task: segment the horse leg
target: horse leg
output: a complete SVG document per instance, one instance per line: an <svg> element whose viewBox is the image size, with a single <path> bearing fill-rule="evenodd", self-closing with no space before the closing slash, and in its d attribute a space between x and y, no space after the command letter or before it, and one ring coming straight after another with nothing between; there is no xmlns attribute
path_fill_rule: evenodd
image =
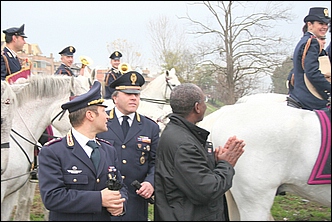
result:
<svg viewBox="0 0 332 222"><path fill-rule="evenodd" d="M9 148L1 148L1 174L2 174L6 171L9 159Z"/></svg>
<svg viewBox="0 0 332 222"><path fill-rule="evenodd" d="M44 221L48 221L49 219L49 211L43 204Z"/></svg>
<svg viewBox="0 0 332 222"><path fill-rule="evenodd" d="M237 187L235 191L233 186L232 193L235 201L239 210L241 221L274 221L274 220L271 214L271 210L274 200L276 189L270 189L266 188L253 190L248 190L238 187Z"/></svg>
<svg viewBox="0 0 332 222"><path fill-rule="evenodd" d="M16 221L30 221L30 210L33 203L36 186L36 183L28 181L19 191L19 195L17 207L14 216L13 220Z"/></svg>
<svg viewBox="0 0 332 222"><path fill-rule="evenodd" d="M13 193L5 197L4 198L1 203L1 221L11 221L12 219L12 214L17 202L18 194L18 192L13 192Z"/></svg>

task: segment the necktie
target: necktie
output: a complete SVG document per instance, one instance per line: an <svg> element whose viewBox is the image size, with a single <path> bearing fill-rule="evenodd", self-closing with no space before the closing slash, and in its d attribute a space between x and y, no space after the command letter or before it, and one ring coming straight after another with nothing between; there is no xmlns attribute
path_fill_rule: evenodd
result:
<svg viewBox="0 0 332 222"><path fill-rule="evenodd" d="M99 165L100 159L99 145L94 141L93 140L89 140L87 143L87 145L91 147L92 149L93 147L93 150L91 154L91 157L90 157L94 165L96 170L97 170Z"/></svg>
<svg viewBox="0 0 332 222"><path fill-rule="evenodd" d="M122 126L121 124L122 128L122 129L124 136L125 138L129 129L129 125L128 120L129 117L127 116L123 116Z"/></svg>

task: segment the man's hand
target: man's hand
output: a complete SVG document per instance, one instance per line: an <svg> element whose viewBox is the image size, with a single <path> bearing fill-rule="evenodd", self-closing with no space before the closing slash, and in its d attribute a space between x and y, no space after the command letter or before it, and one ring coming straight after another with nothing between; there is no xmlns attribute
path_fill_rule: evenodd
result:
<svg viewBox="0 0 332 222"><path fill-rule="evenodd" d="M125 202L125 198L121 198L121 195L119 190L116 191L110 190L107 188L106 188L101 191L102 199L102 206L107 208L107 211L111 213L114 216L119 216L123 211L123 203Z"/></svg>
<svg viewBox="0 0 332 222"><path fill-rule="evenodd" d="M228 162L234 167L236 163L239 158L243 153L245 144L243 140L240 140L235 137L237 136L232 136L234 137L230 137L224 146L224 148L222 148L222 146L217 147L215 150L215 157L216 161L223 160L227 161Z"/></svg>

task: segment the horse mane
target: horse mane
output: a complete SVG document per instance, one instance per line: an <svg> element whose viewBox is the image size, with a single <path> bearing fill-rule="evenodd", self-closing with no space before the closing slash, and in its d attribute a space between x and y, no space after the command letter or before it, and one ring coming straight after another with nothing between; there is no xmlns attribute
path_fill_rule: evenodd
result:
<svg viewBox="0 0 332 222"><path fill-rule="evenodd" d="M36 75L32 75L27 79L20 79L16 81L13 85L20 84L26 84L26 86L20 91L16 93L16 95L18 102L18 107L25 103L33 99L44 97L51 98L58 97L61 95L68 93L69 90L75 94L76 94L78 88L82 87L80 81L75 81L75 84L79 84L81 86L74 86L74 77L65 76L61 75L47 75L40 74Z"/></svg>
<svg viewBox="0 0 332 222"><path fill-rule="evenodd" d="M8 82L3 80L1 82L1 105L3 105L5 103L7 99L11 98L11 103L14 103L14 106L17 105L17 101L15 92L12 90Z"/></svg>

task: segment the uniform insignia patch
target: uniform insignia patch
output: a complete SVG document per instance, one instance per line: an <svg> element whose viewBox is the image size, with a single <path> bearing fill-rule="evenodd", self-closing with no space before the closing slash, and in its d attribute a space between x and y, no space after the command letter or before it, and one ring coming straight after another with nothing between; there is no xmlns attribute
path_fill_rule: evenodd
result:
<svg viewBox="0 0 332 222"><path fill-rule="evenodd" d="M96 138L96 140L102 142L106 143L110 145L113 145L108 141L100 138Z"/></svg>
<svg viewBox="0 0 332 222"><path fill-rule="evenodd" d="M77 166L72 166L72 168L73 169L69 170L66 171L72 174L78 174L82 172L82 170L78 170Z"/></svg>
<svg viewBox="0 0 332 222"><path fill-rule="evenodd" d="M58 138L55 138L45 143L44 146L48 146L57 142L61 141L62 139L62 137Z"/></svg>

